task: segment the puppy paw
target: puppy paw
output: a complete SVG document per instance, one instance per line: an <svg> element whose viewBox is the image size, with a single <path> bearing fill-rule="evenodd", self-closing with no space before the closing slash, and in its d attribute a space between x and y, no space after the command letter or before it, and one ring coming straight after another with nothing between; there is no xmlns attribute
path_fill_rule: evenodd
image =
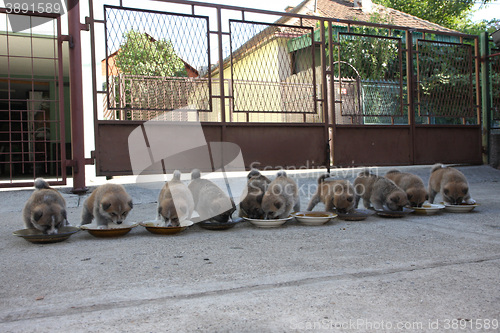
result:
<svg viewBox="0 0 500 333"><path fill-rule="evenodd" d="M470 205L476 204L476 200L475 200L471 198L470 197L467 201L466 199L466 203Z"/></svg>
<svg viewBox="0 0 500 333"><path fill-rule="evenodd" d="M99 229L108 229L108 226L106 225L100 225L96 228Z"/></svg>

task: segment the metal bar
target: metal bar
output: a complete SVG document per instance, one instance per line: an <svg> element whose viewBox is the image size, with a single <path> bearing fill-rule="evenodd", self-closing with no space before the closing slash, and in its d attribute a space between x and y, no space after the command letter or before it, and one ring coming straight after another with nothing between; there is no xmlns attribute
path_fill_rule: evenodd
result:
<svg viewBox="0 0 500 333"><path fill-rule="evenodd" d="M72 191L75 193L86 192L85 181L85 162L84 139L83 95L82 94L82 68L80 26L80 12L78 0L68 0L68 5L70 9L67 14L68 18L68 33L73 36L73 41L74 47L69 49L70 67L70 88L71 110L72 119L71 123L72 133L72 159L74 164L73 169L73 187Z"/></svg>
<svg viewBox="0 0 500 333"><path fill-rule="evenodd" d="M409 103L408 114L408 119L410 127L410 138L409 157L409 161L412 165L416 163L415 149L416 150L415 118L414 101L414 79L413 56L413 33L410 31L406 31L406 37L407 59L406 63L407 77L408 105ZM418 65L418 59L417 61L417 67Z"/></svg>
<svg viewBox="0 0 500 333"><path fill-rule="evenodd" d="M481 78L482 116L482 144L484 147L483 162L490 164L490 135L492 118L490 77L491 73L490 60L488 55L490 51L489 46L488 32L482 32L479 37L480 39L480 56L486 60L481 63Z"/></svg>
<svg viewBox="0 0 500 333"><path fill-rule="evenodd" d="M59 108L59 128L60 132L59 136L60 144L60 156L59 161L61 169L61 174L62 180L65 185L67 181L66 162L66 135L65 130L66 126L65 117L64 82L63 52L63 41L58 39L57 47L58 59L58 74ZM62 33L61 18L57 18L57 34L59 37ZM57 151L56 149L56 156L59 156Z"/></svg>
<svg viewBox="0 0 500 333"><path fill-rule="evenodd" d="M94 121L98 119L98 103L97 99L98 95L97 81L96 60L95 30L95 24L94 7L93 0L89 0L89 24L90 36L91 58L91 64L92 86L92 98L93 112L94 126L93 124L94 132L94 139L95 145L97 148L99 138L97 134L98 133L98 129L96 121ZM109 108L109 87L107 84L105 93L106 93L107 104ZM99 152L94 150L95 158L95 163L98 163L99 159ZM108 62L106 58L106 81L108 85L108 67L107 69Z"/></svg>

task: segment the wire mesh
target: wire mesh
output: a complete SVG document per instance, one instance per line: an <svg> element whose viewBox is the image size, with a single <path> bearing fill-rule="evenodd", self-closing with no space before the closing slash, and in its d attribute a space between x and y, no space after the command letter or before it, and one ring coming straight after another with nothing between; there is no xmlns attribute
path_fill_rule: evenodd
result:
<svg viewBox="0 0 500 333"><path fill-rule="evenodd" d="M475 87L473 81L474 70L472 46L465 44L449 43L427 40L417 40L417 99L416 104L419 117L427 117L427 123L440 122L435 118L445 118L441 121L452 123L454 118L459 123L466 118L473 118L477 115L473 103Z"/></svg>
<svg viewBox="0 0 500 333"><path fill-rule="evenodd" d="M500 55L490 58L491 69L490 73L491 73L491 90L492 104L491 102L492 110L492 128L500 129ZM491 52L493 54L500 53L500 49L492 49Z"/></svg>
<svg viewBox="0 0 500 333"><path fill-rule="evenodd" d="M108 119L137 120L147 120L155 117L165 111L190 107L200 111L210 111L209 96L210 87L209 70L210 59L208 39L208 21L206 17L151 11L109 6L105 6L106 34L106 57L103 61L107 78L107 106L103 112Z"/></svg>
<svg viewBox="0 0 500 333"><path fill-rule="evenodd" d="M231 78L233 83L234 99L234 112L265 113L316 113L316 94L319 90L315 83L316 75L315 70L316 64L315 57L319 57L320 50L313 44L314 32L313 28L276 25L230 20L231 42Z"/></svg>

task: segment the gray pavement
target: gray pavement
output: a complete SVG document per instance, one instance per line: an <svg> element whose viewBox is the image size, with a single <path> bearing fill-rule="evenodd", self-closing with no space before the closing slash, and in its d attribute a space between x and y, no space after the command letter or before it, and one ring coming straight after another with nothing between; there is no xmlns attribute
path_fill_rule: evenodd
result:
<svg viewBox="0 0 500 333"><path fill-rule="evenodd" d="M1 191L0 196L2 219L0 230L1 289L0 294L0 332L186 332L198 330L212 332L287 332L291 331L386 332L440 332L449 330L492 332L500 330L500 204L499 190L500 171L486 166L459 166L469 180L472 195L481 205L468 214L441 213L435 216L407 216L398 220L373 216L362 222L333 221L323 226L304 226L292 221L277 229L259 229L245 222L228 231L208 231L196 225L177 235L161 236L151 234L139 226L123 238L99 239L81 231L62 243L35 245L11 234L22 227L21 211L32 190ZM124 184L136 203L128 220L142 221L154 218L158 185ZM304 170L293 174L301 189L302 209L306 207L321 170ZM64 186L61 190L67 200L69 222L79 225L83 197L71 194ZM430 166L399 167L399 169L416 173L428 182ZM353 179L358 170L333 170L342 178ZM231 181L244 184L244 174L237 174ZM118 178L111 182L129 182L131 178ZM382 174L391 168L378 168ZM314 210L324 209L320 204Z"/></svg>

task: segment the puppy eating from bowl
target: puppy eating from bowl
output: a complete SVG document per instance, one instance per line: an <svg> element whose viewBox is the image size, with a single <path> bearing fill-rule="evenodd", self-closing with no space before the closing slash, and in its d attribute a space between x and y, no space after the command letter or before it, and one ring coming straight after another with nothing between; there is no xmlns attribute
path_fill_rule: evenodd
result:
<svg viewBox="0 0 500 333"><path fill-rule="evenodd" d="M452 205L459 205L464 203L471 205L477 202L471 198L469 191L469 184L464 174L458 170L452 167L448 167L441 164L435 164L431 169L431 174L429 180L429 196L430 194L429 202L433 204L436 194L440 193L445 203Z"/></svg>
<svg viewBox="0 0 500 333"><path fill-rule="evenodd" d="M409 204L406 193L391 180L386 178L375 175L366 170L358 174L358 177L354 180L354 185L356 193L356 200L355 207L358 207L360 199L362 198L365 208L370 208L372 205L375 210L381 211L383 210L398 211L403 211L403 208Z"/></svg>
<svg viewBox="0 0 500 333"><path fill-rule="evenodd" d="M310 212L321 201L325 206L325 210L330 212L335 210L339 213L344 214L354 211L355 199L355 192L354 188L350 182L346 180L327 179L331 176L327 174L318 177L318 189L311 199L307 209Z"/></svg>
<svg viewBox="0 0 500 333"><path fill-rule="evenodd" d="M270 183L268 188L262 199L262 209L265 214L265 219L280 219L287 218L293 210L297 212L300 210L300 204L298 192L298 187L295 181L289 177L287 175L285 171L280 171L274 180Z"/></svg>
<svg viewBox="0 0 500 333"><path fill-rule="evenodd" d="M241 199L240 204L239 217L246 217L252 219L264 219L264 212L262 209L262 200L265 193L271 181L267 177L262 175L258 170L254 169L249 172L247 179L247 187L242 196L242 201Z"/></svg>
<svg viewBox="0 0 500 333"><path fill-rule="evenodd" d="M391 180L402 189L406 192L411 207L422 207L425 201L429 199L429 195L421 178L415 175L408 173L402 172L398 170L392 170L386 173L385 177Z"/></svg>
<svg viewBox="0 0 500 333"><path fill-rule="evenodd" d="M190 219L194 209L194 202L190 189L181 180L181 174L179 170L175 170L172 179L164 184L159 194L157 209L157 220L161 222L162 226L167 227L180 227L180 222L185 221Z"/></svg>

